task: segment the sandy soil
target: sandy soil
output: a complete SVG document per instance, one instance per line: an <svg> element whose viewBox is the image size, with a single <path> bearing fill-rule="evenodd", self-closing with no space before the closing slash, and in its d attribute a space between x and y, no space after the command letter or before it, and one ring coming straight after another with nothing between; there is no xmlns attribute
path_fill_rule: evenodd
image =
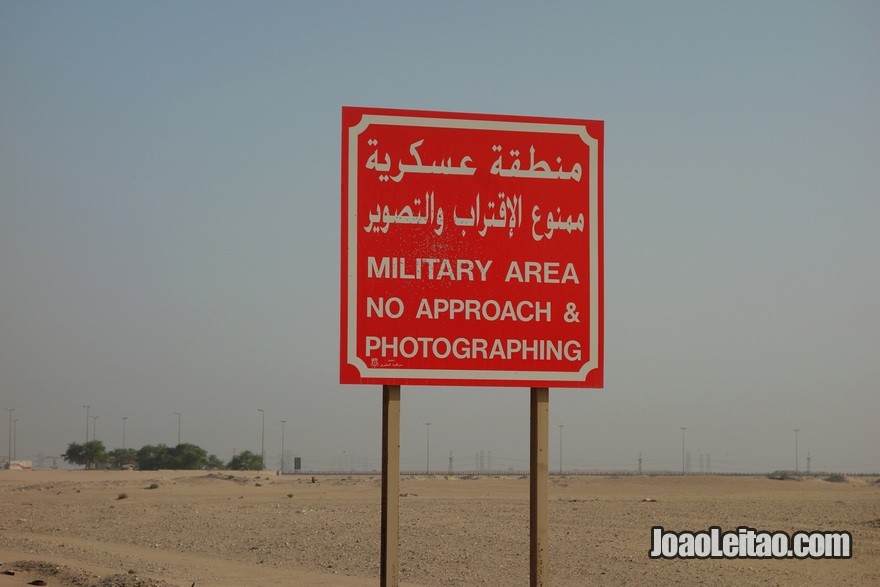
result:
<svg viewBox="0 0 880 587"><path fill-rule="evenodd" d="M123 587L172 586L256 587L297 585L355 587L378 585L380 546L380 478L364 476L347 477L280 477L264 473L41 471L0 473L0 571L13 570L15 575L0 574L0 587L10 587L40 580L57 587ZM818 479L778 481L754 477L642 477L551 477L550 498L551 584L556 586L607 585L880 585L880 485L875 478L855 478L839 484ZM449 478L439 477L406 477L401 484L400 542L401 586L511 586L528 584L529 479L514 477ZM648 557L652 525L678 531L746 526L760 530L847 530L853 535L853 558L846 560L653 560Z"/></svg>

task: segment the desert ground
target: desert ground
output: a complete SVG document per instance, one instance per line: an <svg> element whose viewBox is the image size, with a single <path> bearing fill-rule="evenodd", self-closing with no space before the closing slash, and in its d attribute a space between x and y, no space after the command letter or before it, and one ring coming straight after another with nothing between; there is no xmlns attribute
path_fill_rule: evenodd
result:
<svg viewBox="0 0 880 587"><path fill-rule="evenodd" d="M278 476L271 472L139 471L0 471L0 573L0 587L34 584L68 587L212 586L216 587L319 586L358 587L379 585L380 533L380 476L349 476ZM551 476L549 496L551 584L555 586L612 585L880 585L880 483L877 478L859 477L836 483L817 478L773 480L762 477L688 476L644 476ZM400 502L400 584L406 586L515 586L529 583L529 481L524 476L411 476L402 478ZM844 530L852 533L852 558L833 560L650 560L650 527L657 525L676 531L747 526L761 531Z"/></svg>

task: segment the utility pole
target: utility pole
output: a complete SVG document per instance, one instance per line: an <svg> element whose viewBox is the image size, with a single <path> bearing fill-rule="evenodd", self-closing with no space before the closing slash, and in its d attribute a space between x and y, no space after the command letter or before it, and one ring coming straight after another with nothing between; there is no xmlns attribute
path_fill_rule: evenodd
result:
<svg viewBox="0 0 880 587"><path fill-rule="evenodd" d="M798 435L799 429L794 429L795 437L795 442L796 466L795 471L797 476L799 473L798 448Z"/></svg>
<svg viewBox="0 0 880 587"><path fill-rule="evenodd" d="M178 428L177 443L178 447L181 443L181 413L176 411L173 412L178 416Z"/></svg>
<svg viewBox="0 0 880 587"><path fill-rule="evenodd" d="M17 423L20 419L13 419L12 422L13 437L12 446L12 456L13 460L17 460L16 448L17 442Z"/></svg>
<svg viewBox="0 0 880 587"><path fill-rule="evenodd" d="M122 445L123 451L126 447L126 423L127 417L122 417L123 425L123 440Z"/></svg>
<svg viewBox="0 0 880 587"><path fill-rule="evenodd" d="M685 472L685 433L686 427L681 427L682 435L682 473L684 476Z"/></svg>
<svg viewBox="0 0 880 587"><path fill-rule="evenodd" d="M87 426L86 427L86 441L84 442L88 443L89 439L89 413L90 405L83 405L82 407L86 409L87 418L86 419Z"/></svg>
<svg viewBox="0 0 880 587"><path fill-rule="evenodd" d="M261 470L265 470L265 450L264 446L265 436L265 412L262 408L257 410L262 413L262 421L261 444Z"/></svg>
<svg viewBox="0 0 880 587"><path fill-rule="evenodd" d="M92 440L96 440L96 420L97 420L99 416L91 416L92 422Z"/></svg>
<svg viewBox="0 0 880 587"><path fill-rule="evenodd" d="M285 454L284 456L285 444L284 436L285 432L285 426L286 420L281 420L282 427L281 442L281 465L280 467L282 476L284 473L284 462Z"/></svg>

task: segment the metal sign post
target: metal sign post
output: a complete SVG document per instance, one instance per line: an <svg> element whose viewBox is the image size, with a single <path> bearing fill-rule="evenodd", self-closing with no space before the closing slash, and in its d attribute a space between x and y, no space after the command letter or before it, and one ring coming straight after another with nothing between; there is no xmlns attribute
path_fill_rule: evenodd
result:
<svg viewBox="0 0 880 587"><path fill-rule="evenodd" d="M380 587L397 587L399 577L399 503L400 471L400 385L384 385L383 390L382 431L383 437L382 442L381 555Z"/></svg>
<svg viewBox="0 0 880 587"><path fill-rule="evenodd" d="M544 587L549 585L548 552L549 541L548 530L548 496L549 474L548 439L549 429L549 388L532 388L530 402L530 444L531 448L530 463L530 587Z"/></svg>

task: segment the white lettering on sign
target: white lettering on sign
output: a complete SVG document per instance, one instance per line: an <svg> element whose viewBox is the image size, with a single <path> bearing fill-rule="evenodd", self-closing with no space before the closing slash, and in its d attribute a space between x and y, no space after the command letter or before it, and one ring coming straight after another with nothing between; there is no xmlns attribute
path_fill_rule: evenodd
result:
<svg viewBox="0 0 880 587"><path fill-rule="evenodd" d="M400 182L406 173L414 173L473 176L477 169L467 164L474 161L469 155L463 156L457 166L453 164L452 157L433 161L431 165L426 165L422 161L418 148L422 146L426 139L422 138L410 144L409 152L414 163L404 164L402 159L398 159L397 174L392 177L389 173L392 168L392 157L387 151L381 159L378 148L366 161L365 168L377 171L379 181L386 182L390 179L395 182ZM504 152L499 156L490 169L490 173L504 177L574 180L579 183L583 174L581 164L575 161L570 170L565 170L561 164L555 172L545 160L535 161L535 148L532 144L529 150L530 156L529 167L525 168L519 160L520 151L517 147L509 149L509 155L516 158L507 169L503 166ZM505 149L500 143L491 147L492 152L500 152ZM379 141L375 139L369 139L367 144L378 145ZM556 162L561 163L562 158L557 155Z"/></svg>
<svg viewBox="0 0 880 587"><path fill-rule="evenodd" d="M502 321L507 320L527 322L550 322L551 312L551 305L549 301L543 304L538 301L522 301L515 303L509 300L502 302L491 300L482 301L471 299L466 300L437 298L432 300L422 298L415 318L439 319L445 317L452 319L461 318L465 320L471 320Z"/></svg>
<svg viewBox="0 0 880 587"><path fill-rule="evenodd" d="M400 279L417 279L461 281L465 280L474 281L478 277L480 281L486 281L486 274L493 261L489 260L484 262L480 260L424 258L408 259L404 257L385 257L377 258L370 255L367 259L367 273L369 278Z"/></svg>
<svg viewBox="0 0 880 587"><path fill-rule="evenodd" d="M377 316L378 318L382 318L386 315L391 318L395 319L400 317L403 313L404 309L404 304L400 298L394 297L386 300L380 296L377 301L371 297L367 297L367 317Z"/></svg>
<svg viewBox="0 0 880 587"><path fill-rule="evenodd" d="M527 283L531 282L542 283L565 283L570 281L577 285L579 281L575 267L573 263L567 263L560 277L560 263L556 262L543 262L545 263L525 261L521 268L519 262L513 261L510 265L507 274L505 278L505 282L518 281Z"/></svg>
<svg viewBox="0 0 880 587"><path fill-rule="evenodd" d="M544 360L563 360L576 362L582 359L581 344L575 340L543 340L505 339L457 338L453 340L442 337L390 337L366 336L366 357L399 358L435 358L444 359L451 355L458 359Z"/></svg>

